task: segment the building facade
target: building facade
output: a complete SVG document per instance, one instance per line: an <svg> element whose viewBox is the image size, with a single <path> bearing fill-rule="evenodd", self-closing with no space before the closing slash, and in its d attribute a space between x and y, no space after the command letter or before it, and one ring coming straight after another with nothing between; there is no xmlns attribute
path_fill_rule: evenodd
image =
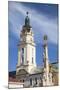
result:
<svg viewBox="0 0 60 90"><path fill-rule="evenodd" d="M34 41L34 34L32 28L30 24L30 20L28 15L28 11L27 14L27 15L25 19L25 25L23 25L22 30L20 34L20 41L18 45L18 60L16 68L16 79L21 80L19 81L23 82L23 87L30 87L45 86L50 86L54 85L54 83L52 79L53 74L52 73L50 69L50 67L48 55L48 50L47 39L47 35L44 35L43 50L44 48L43 57L43 63L44 63L43 67L39 68L41 67L37 67L36 62L36 45Z"/></svg>

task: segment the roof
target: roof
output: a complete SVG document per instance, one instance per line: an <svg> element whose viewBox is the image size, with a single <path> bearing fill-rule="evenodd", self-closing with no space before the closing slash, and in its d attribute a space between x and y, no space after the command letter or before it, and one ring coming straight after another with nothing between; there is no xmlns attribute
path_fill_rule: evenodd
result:
<svg viewBox="0 0 60 90"><path fill-rule="evenodd" d="M50 66L52 68L52 72L58 72L58 63L51 63Z"/></svg>
<svg viewBox="0 0 60 90"><path fill-rule="evenodd" d="M30 74L34 74L43 73L43 67L34 67L33 69L32 67ZM51 63L50 65L49 63L49 67L51 64L52 70L52 72L58 72L58 64L54 63ZM50 71L51 71L51 70L50 69Z"/></svg>
<svg viewBox="0 0 60 90"><path fill-rule="evenodd" d="M20 72L20 75L24 73L25 74L31 74L29 75L36 74L43 73L43 67L37 67L39 66L35 67L32 68L30 73L29 73L25 70L20 70L21 74ZM58 72L58 64L54 63L56 64L52 63L51 63L49 64L50 68L50 71L54 72ZM16 75L16 71L11 71L13 72L9 72L9 77L15 77Z"/></svg>
<svg viewBox="0 0 60 90"><path fill-rule="evenodd" d="M33 69L32 67L30 74L35 74L42 73L43 72L43 68L38 67L34 67Z"/></svg>

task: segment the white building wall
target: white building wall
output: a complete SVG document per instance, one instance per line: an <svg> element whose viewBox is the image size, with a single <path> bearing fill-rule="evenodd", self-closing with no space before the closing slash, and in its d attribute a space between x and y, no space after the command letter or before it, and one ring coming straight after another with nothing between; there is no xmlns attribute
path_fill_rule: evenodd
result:
<svg viewBox="0 0 60 90"><path fill-rule="evenodd" d="M23 83L17 82L9 82L8 85L9 89L13 89L16 88L14 89L19 88L23 88Z"/></svg>
<svg viewBox="0 0 60 90"><path fill-rule="evenodd" d="M42 76L42 74L38 74L36 75L32 75L28 77L27 76L24 83L24 87L34 87L42 85L42 80L41 82ZM30 79L32 79L32 85L30 85ZM37 85L35 79L35 78L37 78Z"/></svg>
<svg viewBox="0 0 60 90"><path fill-rule="evenodd" d="M26 60L30 61L29 62L29 65L32 65L32 56L33 58L33 63L34 61L33 65L36 66L36 63L35 56L36 58L35 53L35 46L33 46L29 44L28 43L26 47L27 49L27 56ZM33 55L32 52L32 48L33 50Z"/></svg>
<svg viewBox="0 0 60 90"><path fill-rule="evenodd" d="M34 62L34 66L36 66L36 47L35 46L31 48L35 49L33 51Z"/></svg>
<svg viewBox="0 0 60 90"><path fill-rule="evenodd" d="M43 82L43 86L52 86L53 85L52 78L52 73L49 73L47 78L46 72L44 73L43 74L43 79L42 77Z"/></svg>

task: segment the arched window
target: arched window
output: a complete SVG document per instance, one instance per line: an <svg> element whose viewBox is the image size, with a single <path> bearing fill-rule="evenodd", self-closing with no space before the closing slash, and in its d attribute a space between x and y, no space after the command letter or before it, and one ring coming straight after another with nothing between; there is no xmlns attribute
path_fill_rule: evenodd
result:
<svg viewBox="0 0 60 90"><path fill-rule="evenodd" d="M22 48L22 54L24 54L24 48Z"/></svg>
<svg viewBox="0 0 60 90"><path fill-rule="evenodd" d="M22 59L22 64L24 64L24 48L22 48L22 55L21 53L22 57L21 55Z"/></svg>

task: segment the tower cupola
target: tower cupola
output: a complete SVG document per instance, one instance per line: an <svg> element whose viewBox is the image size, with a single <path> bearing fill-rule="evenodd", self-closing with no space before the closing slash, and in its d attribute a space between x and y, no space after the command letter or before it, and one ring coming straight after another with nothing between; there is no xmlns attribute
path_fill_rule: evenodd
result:
<svg viewBox="0 0 60 90"><path fill-rule="evenodd" d="M28 17L29 12L26 12L26 14L25 23L23 27L25 31L26 30L29 32L31 28L30 21L29 15Z"/></svg>
<svg viewBox="0 0 60 90"><path fill-rule="evenodd" d="M30 26L30 20L28 16L29 13L28 12L26 13L27 15L25 19L25 26L28 27Z"/></svg>

